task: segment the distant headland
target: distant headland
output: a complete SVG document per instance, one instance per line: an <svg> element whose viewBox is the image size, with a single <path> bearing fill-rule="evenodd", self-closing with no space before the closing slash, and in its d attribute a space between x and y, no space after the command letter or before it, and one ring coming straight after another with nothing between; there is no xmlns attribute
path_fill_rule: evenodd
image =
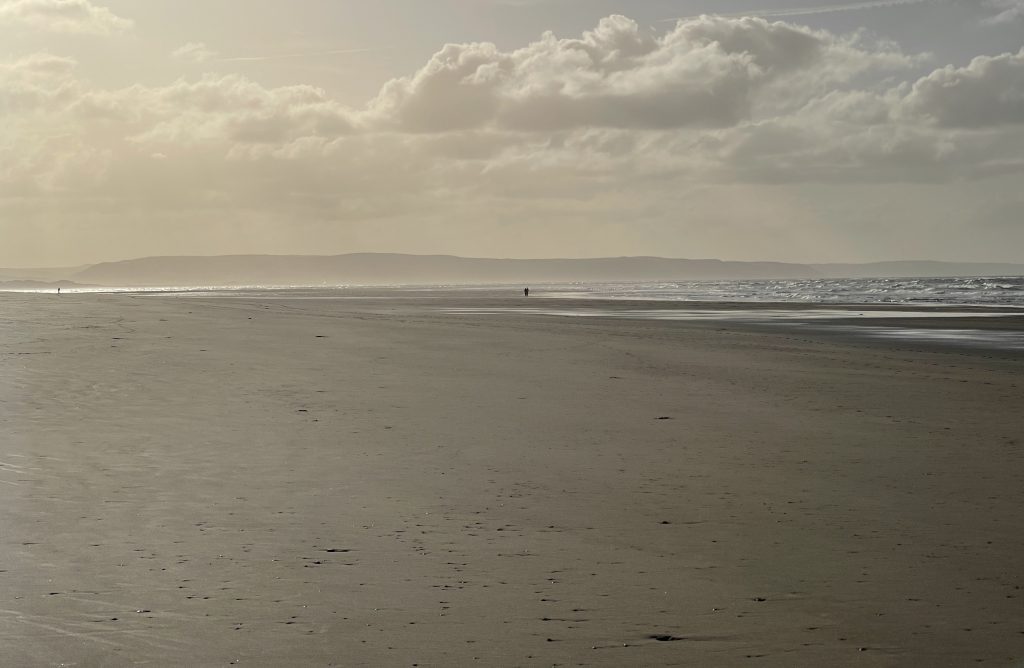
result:
<svg viewBox="0 0 1024 668"><path fill-rule="evenodd" d="M68 268L36 269L0 269L0 289L77 284L105 287L212 286L272 285L283 286L433 284L476 284L754 279L789 279L965 276L1024 276L1024 264L920 261L898 261L857 264L811 264L727 261L712 259L681 259L643 256L576 259L506 259L474 258L445 255L415 255L380 253L357 253L326 256L300 255L250 255L151 257Z"/></svg>

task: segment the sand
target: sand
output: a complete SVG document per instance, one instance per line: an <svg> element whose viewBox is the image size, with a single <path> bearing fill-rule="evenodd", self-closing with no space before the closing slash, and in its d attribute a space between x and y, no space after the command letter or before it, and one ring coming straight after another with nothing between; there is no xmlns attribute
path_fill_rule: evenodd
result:
<svg viewBox="0 0 1024 668"><path fill-rule="evenodd" d="M840 338L717 322L694 323L445 313L440 308L502 301L487 295L409 299L378 294L334 301L109 295L0 295L0 665L537 666L1008 666L1024 657L1024 356Z"/></svg>

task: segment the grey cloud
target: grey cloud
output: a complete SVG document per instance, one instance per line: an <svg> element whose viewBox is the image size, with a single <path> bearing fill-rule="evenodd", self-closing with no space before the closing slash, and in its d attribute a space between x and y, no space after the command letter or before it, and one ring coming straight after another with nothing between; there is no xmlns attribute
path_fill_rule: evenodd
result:
<svg viewBox="0 0 1024 668"><path fill-rule="evenodd" d="M996 24L1010 23L1019 20L1024 19L1024 0L987 0L986 5L997 13L985 19L985 23Z"/></svg>
<svg viewBox="0 0 1024 668"><path fill-rule="evenodd" d="M1015 54L1004 54L993 57L985 56L975 58L968 66L959 68L950 66L937 70L915 83L905 102L905 107L910 113L932 118L941 126L950 127L978 128L1006 124L1024 124L1024 49Z"/></svg>
<svg viewBox="0 0 1024 668"><path fill-rule="evenodd" d="M858 90L836 91L813 100L795 113L706 134L695 145L679 149L704 155L703 168L721 181L747 180L769 182L937 182L964 179L981 179L1019 170L1019 155L1024 154L1024 114L1019 67L1022 54L1006 54L997 57L975 59L968 68L941 68L913 83L878 92Z"/></svg>

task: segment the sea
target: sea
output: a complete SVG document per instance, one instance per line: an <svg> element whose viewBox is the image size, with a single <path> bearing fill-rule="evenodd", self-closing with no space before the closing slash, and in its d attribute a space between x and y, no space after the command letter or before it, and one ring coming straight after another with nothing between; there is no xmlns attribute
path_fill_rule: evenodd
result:
<svg viewBox="0 0 1024 668"><path fill-rule="evenodd" d="M583 285L546 286L536 292L537 296L648 301L836 304L898 304L922 306L967 306L1024 308L1024 277L957 277L953 278L887 278L752 280L698 280L663 282L638 282Z"/></svg>
<svg viewBox="0 0 1024 668"><path fill-rule="evenodd" d="M595 307L577 306L458 309L462 312L495 313L512 311L564 317L598 317L624 319L689 320L719 320L876 340L1024 354L1024 277L891 278L756 280L707 280L538 286L531 296L594 301ZM601 308L598 302L627 301L634 303L630 308ZM749 308L717 309L712 304L749 304ZM969 318L972 323L989 322L987 327L959 325ZM635 306L640 302L651 302L652 309ZM916 320L920 326L906 324Z"/></svg>

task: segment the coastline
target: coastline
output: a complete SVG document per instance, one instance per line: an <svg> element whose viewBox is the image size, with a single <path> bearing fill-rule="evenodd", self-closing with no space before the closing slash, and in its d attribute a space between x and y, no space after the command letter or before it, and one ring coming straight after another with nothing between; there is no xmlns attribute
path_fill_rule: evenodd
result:
<svg viewBox="0 0 1024 668"><path fill-rule="evenodd" d="M194 665L473 665L713 665L960 666L980 660L1000 666L1024 658L1024 460L1020 354L860 339L734 322L567 318L525 313L455 313L451 309L507 307L510 298L496 293L409 295L370 290L344 299L111 295L0 295L0 396L6 445L0 457L0 503L4 508L0 664L176 662ZM1021 318L912 319L980 328L1017 325ZM583 308L587 304L530 298L529 308ZM600 308L639 308L616 301Z"/></svg>

